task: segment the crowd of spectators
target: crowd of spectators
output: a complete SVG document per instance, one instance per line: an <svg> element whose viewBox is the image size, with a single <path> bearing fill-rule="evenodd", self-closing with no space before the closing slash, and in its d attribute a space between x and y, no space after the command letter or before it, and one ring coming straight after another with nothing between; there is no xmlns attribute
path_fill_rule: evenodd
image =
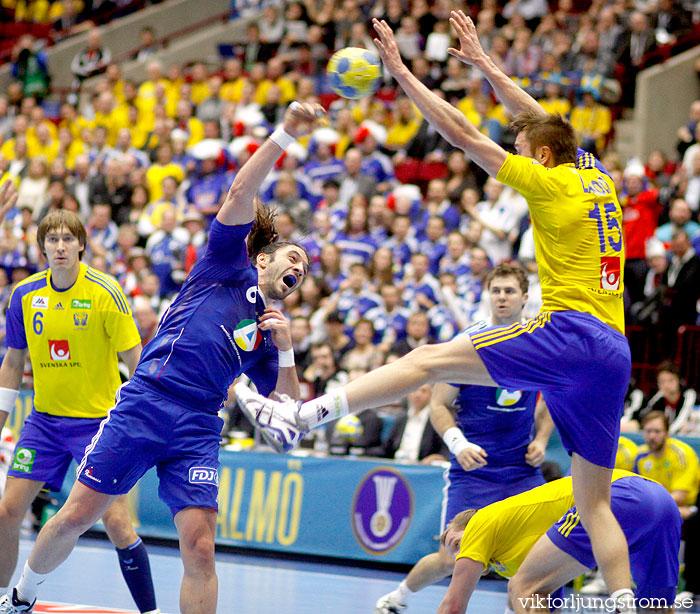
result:
<svg viewBox="0 0 700 614"><path fill-rule="evenodd" d="M518 193L487 176L441 138L389 79L374 96L356 102L336 98L327 87L323 69L331 51L346 46L372 47L369 18L380 15L395 29L401 51L421 80L453 103L490 137L507 147L512 144L507 115L479 74L446 53L453 40L447 19L452 8L466 8L444 1L307 0L299 2L234 3L241 18L263 8L262 18L249 21L244 42L218 64L163 65L154 53L152 28L140 34L147 77L139 83L124 78L96 29L90 30L86 51L78 53L72 67L80 86L80 103L62 102L59 118L47 119L40 92L28 90L27 73L45 64L27 41L25 48L37 58L15 72L17 79L0 98L0 181L9 178L19 186L19 200L0 230L0 307L5 308L13 284L45 265L34 240L38 222L53 208L68 208L80 214L88 229L87 263L118 278L129 298L144 342L152 337L159 319L202 252L208 229L235 175L282 116L291 100L320 101L328 108L328 123L287 149L259 192L262 202L278 210L277 227L281 239L299 240L309 253L311 275L283 306L292 323L298 368L308 397L323 393L328 382L343 382L426 343L445 340L490 312L482 284L488 269L503 261L518 261L529 274L530 290L525 316L535 317L542 303L527 203ZM646 51L684 35L700 15L697 6L671 2L594 1L585 13L575 11L570 0L560 0L552 11L543 0L511 0L504 6L490 0L471 10L482 42L493 58L550 110L570 117L585 148L599 155L615 182L624 213L628 323L650 327L672 337L680 325L697 323L700 292L700 142L700 99L690 106L688 124L678 130L678 155L658 151L623 164L611 147L612 101L627 96ZM327 374L313 356L330 347L337 370ZM657 345L655 361L675 357L672 342Z"/></svg>

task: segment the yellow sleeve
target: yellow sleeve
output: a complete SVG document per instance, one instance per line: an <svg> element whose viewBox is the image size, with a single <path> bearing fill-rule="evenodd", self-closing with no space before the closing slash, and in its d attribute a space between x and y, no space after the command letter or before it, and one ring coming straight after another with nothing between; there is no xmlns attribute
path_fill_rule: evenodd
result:
<svg viewBox="0 0 700 614"><path fill-rule="evenodd" d="M669 442L669 446L671 447L675 457L674 464L676 469L673 473L671 482L669 486L669 491L680 490L685 491L690 494L697 491L698 483L698 462L697 457L692 449L681 446L676 442Z"/></svg>
<svg viewBox="0 0 700 614"><path fill-rule="evenodd" d="M140 343L141 339L132 314L125 296L119 284L113 278L102 275L108 282L109 292L103 293L101 302L103 321L106 335L108 336L115 351L120 352L130 349Z"/></svg>
<svg viewBox="0 0 700 614"><path fill-rule="evenodd" d="M551 199L562 190L561 181L557 180L551 170L544 167L532 159L513 154L509 154L498 173L497 180L517 190L528 200L528 205L543 199Z"/></svg>
<svg viewBox="0 0 700 614"><path fill-rule="evenodd" d="M491 558L491 554L494 550L495 531L496 527L487 510L480 510L470 520L464 532L461 542L459 552L456 559L467 558L483 563L486 570L489 566L489 562Z"/></svg>

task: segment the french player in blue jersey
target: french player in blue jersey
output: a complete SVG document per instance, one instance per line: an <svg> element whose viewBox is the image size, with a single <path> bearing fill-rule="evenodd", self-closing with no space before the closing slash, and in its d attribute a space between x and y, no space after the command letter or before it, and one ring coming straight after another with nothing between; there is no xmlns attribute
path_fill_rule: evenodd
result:
<svg viewBox="0 0 700 614"><path fill-rule="evenodd" d="M478 509L545 483L540 468L553 425L544 401L537 402L537 391L511 391L500 388L471 385L454 385L441 383L434 385L431 401L431 423L450 448L450 467L445 473L445 484L441 523L441 533L458 512L467 509ZM508 326L522 321L522 311L527 301L528 280L524 271L519 266L503 263L494 268L486 279L492 314L488 319L476 323L461 334L469 334L494 326ZM397 588L377 601L375 614L397 614L407 608L410 595L452 574L455 561L441 546L439 551L425 556L413 568Z"/></svg>
<svg viewBox="0 0 700 614"><path fill-rule="evenodd" d="M299 398L299 384L295 370L289 323L279 310L269 306L270 301L281 300L300 286L308 271L308 259L302 248L292 243L275 242L274 215L256 203L256 194L263 180L287 146L310 131L322 110L318 105L292 103L281 124L238 173L212 225L206 252L193 268L182 289L161 322L155 338L145 348L133 378L117 392L117 402L78 466L78 479L64 507L42 528L16 588L0 601L0 613L31 612L40 584L71 552L79 536L93 524L119 495L127 492L146 471L156 465L159 478L159 496L170 508L177 528L184 571L180 595L180 611L184 614L210 614L216 611L218 585L214 561L214 543L217 524L218 454L222 424L218 411L233 380L244 372L262 392Z"/></svg>

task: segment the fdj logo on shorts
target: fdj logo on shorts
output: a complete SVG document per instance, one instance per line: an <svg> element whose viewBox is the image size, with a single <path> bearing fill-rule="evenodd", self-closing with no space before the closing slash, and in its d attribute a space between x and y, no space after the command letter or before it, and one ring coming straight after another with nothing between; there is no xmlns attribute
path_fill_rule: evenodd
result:
<svg viewBox="0 0 700 614"><path fill-rule="evenodd" d="M12 466L12 470L27 473L31 473L32 468L35 458L36 450L21 447L16 450Z"/></svg>
<svg viewBox="0 0 700 614"><path fill-rule="evenodd" d="M210 484L218 486L218 470L216 469L204 467L191 467L189 470L189 483L196 484Z"/></svg>
<svg viewBox="0 0 700 614"><path fill-rule="evenodd" d="M400 473L392 468L381 467L372 471L363 478L355 493L352 512L352 526L355 537L365 550L374 554L383 554L394 548L406 534L412 518L412 494L409 485Z"/></svg>

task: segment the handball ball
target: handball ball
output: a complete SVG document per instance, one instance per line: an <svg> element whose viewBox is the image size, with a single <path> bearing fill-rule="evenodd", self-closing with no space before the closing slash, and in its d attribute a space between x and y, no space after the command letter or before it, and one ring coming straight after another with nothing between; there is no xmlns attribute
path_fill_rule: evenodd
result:
<svg viewBox="0 0 700 614"><path fill-rule="evenodd" d="M335 426L335 435L341 440L350 443L355 442L363 433L363 425L360 419L355 415L347 415L338 420Z"/></svg>
<svg viewBox="0 0 700 614"><path fill-rule="evenodd" d="M381 81L382 73L379 57L371 51L362 48L348 47L335 52L328 63L327 70L330 85L334 92L345 98L358 99L371 95L378 90Z"/></svg>

